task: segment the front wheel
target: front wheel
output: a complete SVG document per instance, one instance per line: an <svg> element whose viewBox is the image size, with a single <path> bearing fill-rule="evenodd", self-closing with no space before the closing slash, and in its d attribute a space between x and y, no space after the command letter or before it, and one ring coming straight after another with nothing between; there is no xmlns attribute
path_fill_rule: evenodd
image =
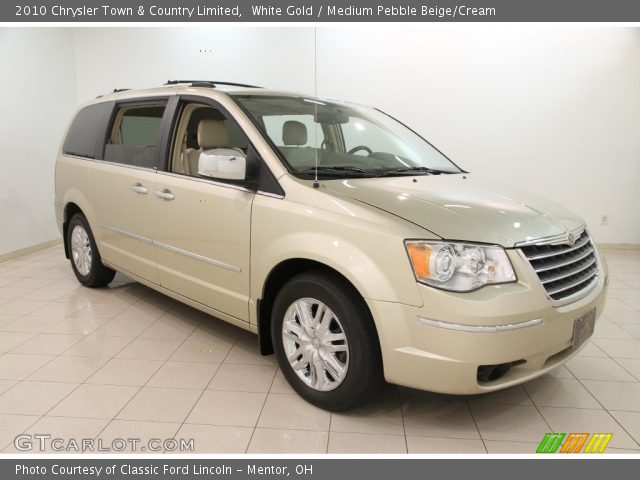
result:
<svg viewBox="0 0 640 480"><path fill-rule="evenodd" d="M351 285L338 276L322 272L308 272L295 277L282 287L275 300L272 315L272 337L279 364L285 377L298 394L314 405L333 411L345 410L361 404L373 395L382 382L382 364L377 334L366 305Z"/></svg>
<svg viewBox="0 0 640 480"><path fill-rule="evenodd" d="M69 257L73 271L80 283L88 287L101 287L106 285L112 281L115 275L115 271L104 266L101 261L94 237L85 216L80 213L76 213L70 220L67 230L67 244Z"/></svg>

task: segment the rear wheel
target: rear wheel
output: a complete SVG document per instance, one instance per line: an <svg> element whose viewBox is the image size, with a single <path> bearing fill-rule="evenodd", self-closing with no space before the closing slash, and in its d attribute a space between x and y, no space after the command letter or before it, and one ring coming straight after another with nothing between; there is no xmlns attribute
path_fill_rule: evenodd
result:
<svg viewBox="0 0 640 480"><path fill-rule="evenodd" d="M106 285L112 281L115 275L115 271L103 265L91 230L84 215L80 213L76 213L70 221L67 230L67 240L68 252L72 268L78 280L84 285L88 287L101 287Z"/></svg>
<svg viewBox="0 0 640 480"><path fill-rule="evenodd" d="M382 383L382 367L377 334L365 303L348 283L340 277L323 272L308 272L295 277L282 287L274 303L272 319L272 336L279 364L285 377L298 394L314 405L333 411L345 410L359 405L371 397Z"/></svg>

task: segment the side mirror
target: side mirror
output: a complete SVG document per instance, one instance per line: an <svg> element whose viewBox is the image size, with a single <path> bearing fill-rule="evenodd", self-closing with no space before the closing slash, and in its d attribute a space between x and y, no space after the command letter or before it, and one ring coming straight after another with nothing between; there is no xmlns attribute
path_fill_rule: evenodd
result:
<svg viewBox="0 0 640 480"><path fill-rule="evenodd" d="M246 180L247 161L246 157L243 153L233 149L225 148L217 148L219 149L206 150L200 154L198 164L198 175L215 179L236 180Z"/></svg>

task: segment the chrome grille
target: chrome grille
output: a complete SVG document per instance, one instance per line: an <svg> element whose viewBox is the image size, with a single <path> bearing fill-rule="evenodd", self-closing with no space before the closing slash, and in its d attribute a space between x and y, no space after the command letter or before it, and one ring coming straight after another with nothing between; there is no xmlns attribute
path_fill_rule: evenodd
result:
<svg viewBox="0 0 640 480"><path fill-rule="evenodd" d="M553 300L561 301L578 294L587 288L597 279L597 262L595 252L589 236L585 230L578 237L573 245L569 243L537 244L522 246L521 250L536 272L547 293Z"/></svg>

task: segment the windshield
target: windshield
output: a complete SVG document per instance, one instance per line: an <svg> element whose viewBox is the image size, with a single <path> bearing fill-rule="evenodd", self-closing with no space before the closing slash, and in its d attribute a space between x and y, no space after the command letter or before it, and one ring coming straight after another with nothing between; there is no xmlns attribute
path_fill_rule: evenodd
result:
<svg viewBox="0 0 640 480"><path fill-rule="evenodd" d="M446 173L461 173L460 169L428 142L393 118L375 109L306 97L254 95L236 95L236 99L275 146L294 174L303 178L314 178L317 168L318 178L339 178L360 176L424 175Z"/></svg>

